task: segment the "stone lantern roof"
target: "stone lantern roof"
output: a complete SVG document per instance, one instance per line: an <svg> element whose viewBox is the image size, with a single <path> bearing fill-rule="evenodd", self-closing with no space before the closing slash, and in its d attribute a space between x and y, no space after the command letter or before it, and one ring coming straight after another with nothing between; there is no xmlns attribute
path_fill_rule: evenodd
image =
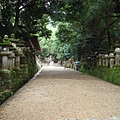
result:
<svg viewBox="0 0 120 120"><path fill-rule="evenodd" d="M19 39L15 39L15 34L13 32L11 35L10 41L14 43L18 43L19 41Z"/></svg>
<svg viewBox="0 0 120 120"><path fill-rule="evenodd" d="M11 41L10 43L9 39L7 35L5 35L2 42L0 42L0 46L12 46Z"/></svg>

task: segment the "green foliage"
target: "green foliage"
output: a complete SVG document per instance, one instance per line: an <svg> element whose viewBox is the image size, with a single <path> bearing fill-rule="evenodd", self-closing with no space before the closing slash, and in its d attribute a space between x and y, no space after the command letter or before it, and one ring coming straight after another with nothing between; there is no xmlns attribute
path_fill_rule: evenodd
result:
<svg viewBox="0 0 120 120"><path fill-rule="evenodd" d="M24 64L24 67L18 68L14 68L11 70L0 70L0 104L4 102L9 96L16 92L16 90L17 90L32 78L38 70L37 69L36 64L32 62L28 59L27 60L26 64Z"/></svg>
<svg viewBox="0 0 120 120"><path fill-rule="evenodd" d="M11 94L12 93L8 90L3 90L5 91L0 92L0 104L2 104Z"/></svg>
<svg viewBox="0 0 120 120"><path fill-rule="evenodd" d="M120 85L120 78L119 80L120 76L120 72L118 71L120 71L120 67L119 66L115 66L112 68L110 68L103 66L90 67L90 69L86 69L84 65L82 65L80 69L80 71L81 71L88 74L98 77L106 81L113 83L117 85Z"/></svg>
<svg viewBox="0 0 120 120"><path fill-rule="evenodd" d="M63 21L61 22L57 22L58 30L56 34L58 40L63 43L66 44L66 43L70 46L71 44L71 48L69 49L74 49L74 54L78 54L74 56L78 56L76 58L80 59L81 55L90 54L88 55L95 53L96 50L103 49L109 50L112 44L113 45L114 45L116 40L118 40L120 36L119 31L119 27L115 26L118 25L119 25L120 21L119 22L119 17L117 17L119 14L114 13L115 6L112 0L107 1L101 0L94 1L92 0L86 0L78 4L76 4L76 7L72 7L72 5L80 1L66 1L61 9L58 10L62 11L57 14L57 19L54 18L53 20ZM71 53L73 52L72 50Z"/></svg>
<svg viewBox="0 0 120 120"><path fill-rule="evenodd" d="M78 52L80 43L79 36L81 35L77 33L72 24L68 23L59 23L58 26L58 28L56 32L56 36L58 41L60 41L61 45L62 43L65 44L61 47L63 47L63 51L64 57L65 59L69 59L69 58L73 57L77 59L78 58L77 54L78 56Z"/></svg>
<svg viewBox="0 0 120 120"><path fill-rule="evenodd" d="M43 49L41 54L43 57L48 56L53 53L58 58L63 59L67 59L73 56L77 59L80 59L82 54L92 54L97 50L101 49L102 48L109 50L111 45L112 47L118 39L119 42L120 34L120 27L118 27L120 23L119 14L120 13L114 13L114 8L115 10L116 4L111 0L86 0L82 1L78 0L59 0L55 1L55 0L51 1L47 0L26 0L22 1L18 0L14 0L10 1L1 1L1 5L3 9L1 9L2 14L1 15L2 21L0 21L0 36L3 37L5 33L9 35L14 32L15 33L17 38L21 38L21 37L25 40L29 39L30 34L34 34L38 33L41 38L40 43ZM54 38L50 37L52 33L51 34L51 30L46 27L48 24L52 24L56 25L58 30L57 31ZM67 48L65 48L66 46L67 44Z"/></svg>
<svg viewBox="0 0 120 120"><path fill-rule="evenodd" d="M2 18L2 21L0 21L0 29L2 32L0 34L1 38L2 37L6 34L10 36L10 34L14 32L15 33L17 38L23 37L26 38L25 36L29 37L29 34L32 33L34 34L39 32L40 30L42 33L44 37L46 35L48 37L50 32L45 29L43 29L44 24L49 21L48 18L49 13L46 6L47 0L46 1L40 0L35 1L33 0L28 0L22 1L18 0L13 0L11 1L1 1L1 5L2 9L1 11L2 13L0 17Z"/></svg>

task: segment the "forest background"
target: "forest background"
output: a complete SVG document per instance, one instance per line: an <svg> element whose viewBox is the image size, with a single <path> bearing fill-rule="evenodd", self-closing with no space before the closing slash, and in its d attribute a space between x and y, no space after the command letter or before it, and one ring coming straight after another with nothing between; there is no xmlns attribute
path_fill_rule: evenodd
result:
<svg viewBox="0 0 120 120"><path fill-rule="evenodd" d="M39 39L42 51L40 53L43 58L50 55L54 55L57 59L64 60L70 59L72 57L76 59L80 59L82 55L92 55L99 51L108 51L117 43L115 42L120 42L120 4L119 0L81 0L35 0L37 1L31 0L0 0L0 37L3 38L6 33L9 37L13 33L15 32L16 38L20 38L26 41L28 40L31 34L35 34L39 35Z"/></svg>

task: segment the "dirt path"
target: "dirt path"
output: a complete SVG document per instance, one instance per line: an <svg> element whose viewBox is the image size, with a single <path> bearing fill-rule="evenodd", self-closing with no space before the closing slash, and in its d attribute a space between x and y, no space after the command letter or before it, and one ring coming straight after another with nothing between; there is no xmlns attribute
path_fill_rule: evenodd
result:
<svg viewBox="0 0 120 120"><path fill-rule="evenodd" d="M93 77L84 74L73 70L67 69L65 69L61 67L44 67L42 71L38 76L36 79L32 80L23 87L14 95L1 106L0 107L0 120L68 120L68 119L65 118L73 118L75 119L69 119L72 120L78 120L76 118L79 118L81 120L91 120L93 119L86 119L89 118L97 118L93 120L119 120L120 120L120 87ZM107 119L110 118L111 116L111 119Z"/></svg>

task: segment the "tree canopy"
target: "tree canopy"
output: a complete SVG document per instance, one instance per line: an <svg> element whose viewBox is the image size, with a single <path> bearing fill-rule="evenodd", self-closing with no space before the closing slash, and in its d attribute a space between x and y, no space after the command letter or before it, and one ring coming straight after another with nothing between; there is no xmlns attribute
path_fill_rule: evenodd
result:
<svg viewBox="0 0 120 120"><path fill-rule="evenodd" d="M120 22L120 0L11 0L0 0L0 37L3 37L6 33L9 37L11 33L15 33L17 39L23 37L25 40L29 39L30 34L39 34L40 40L43 44L43 48L46 52L45 55L51 54L55 54L58 59L68 59L72 57L76 57L74 58L79 60L82 54L93 54L97 51L101 49L109 50L112 45L113 47L116 41L120 42L120 26L119 28ZM46 27L50 24L56 27L56 33L54 33L54 37L50 37L51 35L53 36L52 31ZM44 46L47 45L47 47ZM49 53L48 51L49 48Z"/></svg>

